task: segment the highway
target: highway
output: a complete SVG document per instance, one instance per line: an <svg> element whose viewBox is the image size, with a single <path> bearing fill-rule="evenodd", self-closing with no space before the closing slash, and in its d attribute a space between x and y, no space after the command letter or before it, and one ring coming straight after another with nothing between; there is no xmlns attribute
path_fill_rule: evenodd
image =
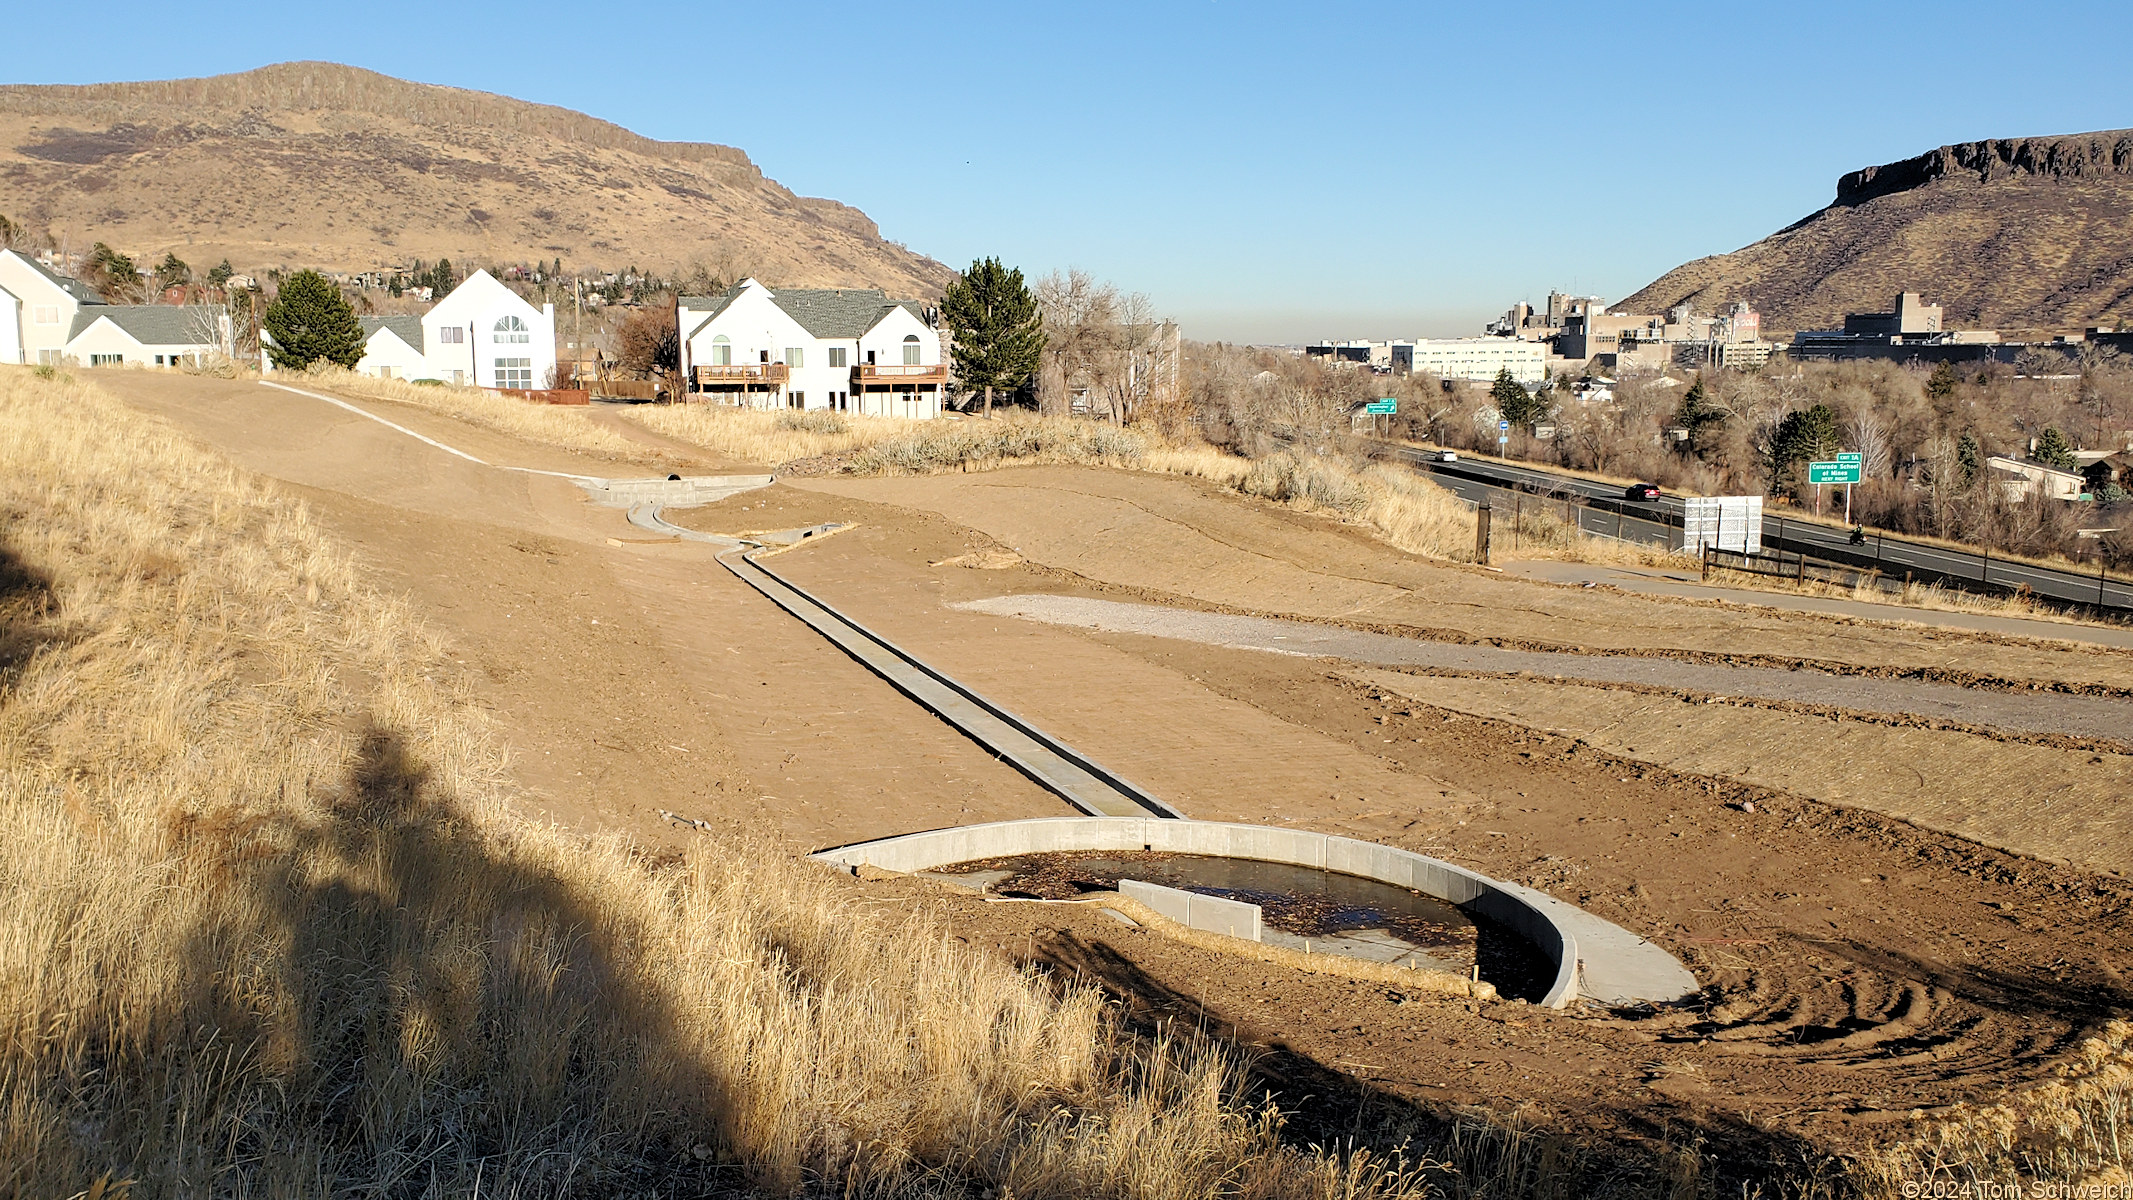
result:
<svg viewBox="0 0 2133 1200"><path fill-rule="evenodd" d="M1849 566L1876 569L1889 576L1909 574L1918 581L1987 591L2010 591L2026 586L2040 598L2066 603L2133 611L2133 579L2035 566L1870 531L1865 546L1850 546L1848 531L1797 518L1765 514L1763 521L1763 547ZM1433 462L1428 452L1382 442L1374 443L1382 453L1431 473L1435 480L1468 500L1501 503L1505 493L1576 498L1584 503L1577 522L1585 532L1651 542L1674 537L1682 522L1682 501L1672 496L1649 502L1625 500L1621 486L1554 470L1461 457L1452 463Z"/></svg>

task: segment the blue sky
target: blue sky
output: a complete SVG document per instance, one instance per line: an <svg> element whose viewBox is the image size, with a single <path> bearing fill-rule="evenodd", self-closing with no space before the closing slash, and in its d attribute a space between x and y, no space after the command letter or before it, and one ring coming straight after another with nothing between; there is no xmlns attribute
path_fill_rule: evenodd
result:
<svg viewBox="0 0 2133 1200"><path fill-rule="evenodd" d="M2133 89L2121 61L2133 24L2127 3L1670 5L1274 4L1210 0L1021 4L552 4L536 0L487 4L215 5L172 20L169 5L105 0L97 22L123 35L87 42L70 6L30 6L9 19L13 45L69 47L44 57L9 54L0 74L8 82L84 82L215 74L291 59L323 59L575 108L659 138L735 144L787 187L862 207L890 238L956 266L993 253L1033 274L1075 265L1149 296L1197 337L1265 341L1467 333L1511 303L1561 287L1618 299L1688 258L1736 249L1828 203L1839 173L1956 141L2133 127Z"/></svg>

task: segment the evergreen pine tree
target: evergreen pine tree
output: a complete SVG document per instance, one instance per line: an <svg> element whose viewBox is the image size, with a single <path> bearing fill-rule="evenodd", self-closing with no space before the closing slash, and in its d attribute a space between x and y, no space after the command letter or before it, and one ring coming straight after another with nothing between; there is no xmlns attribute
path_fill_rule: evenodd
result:
<svg viewBox="0 0 2133 1200"><path fill-rule="evenodd" d="M969 270L947 286L941 309L942 317L954 333L953 360L963 387L984 390L986 414L991 412L995 390L1013 393L1036 375L1045 343L1041 314L1020 270L1007 268L995 257L974 262Z"/></svg>
<svg viewBox="0 0 2133 1200"><path fill-rule="evenodd" d="M300 370L321 359L352 369L364 354L364 334L355 313L337 286L315 271L305 270L290 276L282 285L276 299L267 309L261 321L276 343L268 351L277 369Z"/></svg>
<svg viewBox="0 0 2133 1200"><path fill-rule="evenodd" d="M1943 361L1935 368L1926 385L1927 394L1935 400L1944 400L1953 395L1960 382L1959 377L1951 363Z"/></svg>
<svg viewBox="0 0 2133 1200"><path fill-rule="evenodd" d="M1685 394L1675 417L1676 425L1688 431L1687 450L1700 453L1706 446L1707 433L1726 421L1728 414L1708 401L1703 378L1700 373Z"/></svg>
<svg viewBox="0 0 2133 1200"><path fill-rule="evenodd" d="M1979 442L1974 432L1965 431L1958 440L1956 451L1956 460L1962 476L1961 482L1964 487L1968 487L1977 477L1981 462L1981 450Z"/></svg>
<svg viewBox="0 0 2133 1200"><path fill-rule="evenodd" d="M172 251L166 253L166 258L155 268L155 283L159 291L190 284L193 277L191 267Z"/></svg>
<svg viewBox="0 0 2133 1200"><path fill-rule="evenodd" d="M1840 439L1837 418L1833 409L1825 404L1817 404L1808 409L1788 413L1780 421L1772 437L1771 452L1772 484L1776 486L1790 479L1789 487L1797 494L1797 468L1803 463L1827 459L1837 451Z"/></svg>
<svg viewBox="0 0 2133 1200"><path fill-rule="evenodd" d="M2072 470L2076 463L2075 448L2057 427L2047 427L2039 438L2032 458L2035 462L2066 470Z"/></svg>
<svg viewBox="0 0 2133 1200"><path fill-rule="evenodd" d="M1537 395L1513 378L1507 367L1501 369L1491 387L1490 397L1502 420L1510 423L1513 427L1526 428L1545 421L1553 411L1552 394Z"/></svg>

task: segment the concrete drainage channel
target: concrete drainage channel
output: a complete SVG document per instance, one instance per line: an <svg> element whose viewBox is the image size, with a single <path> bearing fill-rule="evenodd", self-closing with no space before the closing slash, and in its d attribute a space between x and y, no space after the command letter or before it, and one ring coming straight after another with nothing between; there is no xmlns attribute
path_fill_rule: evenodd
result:
<svg viewBox="0 0 2133 1200"><path fill-rule="evenodd" d="M1536 1002L1558 1009L1581 997L1612 1006L1668 1003L1696 993L1695 978L1664 949L1610 922L1527 887L1492 879L1439 859L1368 842L1298 830L1196 821L892 643L755 560L759 552L836 532L841 526L818 526L741 539L692 531L662 520L661 507L704 503L771 482L768 476L690 480L588 481L582 485L599 501L629 508L630 523L652 532L722 547L720 563L893 686L1089 816L1003 822L923 832L822 851L812 857L851 871L863 866L905 873L937 873L940 868L989 860L1082 851L1138 852L1253 860L1358 877L1439 899L1512 931L1545 960L1547 978ZM1263 945L1268 940L1259 907L1188 890L1122 880L1119 895L1179 926Z"/></svg>

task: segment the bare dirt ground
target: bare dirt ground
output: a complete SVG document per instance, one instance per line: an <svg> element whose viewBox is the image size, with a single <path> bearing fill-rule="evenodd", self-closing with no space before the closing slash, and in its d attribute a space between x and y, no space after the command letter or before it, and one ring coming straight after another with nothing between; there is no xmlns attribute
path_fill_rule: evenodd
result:
<svg viewBox="0 0 2133 1200"><path fill-rule="evenodd" d="M2113 877L2006 852L1872 810L1806 798L1793 778L1729 776L1709 753L1765 735L1719 723L1767 713L1578 683L1415 675L1137 633L1066 628L948 606L1030 591L1279 616L1432 640L1980 685L1997 698L2037 689L2118 698L2133 690L2133 654L1958 630L1920 630L1563 589L1411 560L1338 525L1233 498L1184 480L1084 469L1038 468L938 478L784 482L669 519L726 533L849 520L856 529L776 559L779 570L1197 817L1292 824L1414 848L1542 888L1659 940L1697 971L1706 999L1669 1013L1543 1012L1518 1003L1480 1005L1231 959L1066 906L989 905L910 880L851 884L875 901L944 913L967 940L1100 980L1149 1022L1180 1021L1266 1047L1265 1073L1313 1134L1370 1128L1372 1112L1521 1107L1542 1128L1704 1140L1727 1163L1810 1159L1929 1109L2041 1078L2098 1023L2133 1006L2127 886ZM463 683L492 709L547 817L578 827L615 829L662 853L693 835L663 820L661 810L753 832L774 853L972 821L1063 814L1063 806L900 696L726 573L702 546L649 541L566 482L476 468L357 416L255 385L124 371L97 380L290 488L389 585L406 589L467 668ZM639 472L505 439L396 405L363 402L399 422L494 461L618 476ZM1872 718L1836 715L1828 748L1866 773L1932 751ZM1665 701L1672 742L1600 734L1632 718L1608 705ZM1986 734L1929 730L1975 751L1976 771L2000 765ZM2116 826L2086 832L2124 861ZM722 473L748 466L698 459L675 469Z"/></svg>

